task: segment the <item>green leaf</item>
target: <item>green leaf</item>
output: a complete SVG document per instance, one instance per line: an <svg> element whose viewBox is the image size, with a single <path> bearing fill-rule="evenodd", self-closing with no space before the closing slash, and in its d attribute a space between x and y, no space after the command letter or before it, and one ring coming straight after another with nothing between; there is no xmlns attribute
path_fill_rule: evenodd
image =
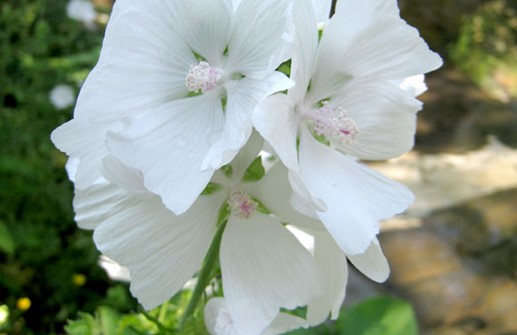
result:
<svg viewBox="0 0 517 335"><path fill-rule="evenodd" d="M4 222L0 221L0 250L1 250L10 255L14 253L15 249L15 245L14 240L8 228L4 223Z"/></svg>
<svg viewBox="0 0 517 335"><path fill-rule="evenodd" d="M78 316L80 317L76 320L69 320L67 325L64 327L67 335L94 335L99 334L99 330L95 319L92 315L85 313L79 312Z"/></svg>
<svg viewBox="0 0 517 335"><path fill-rule="evenodd" d="M97 308L97 316L100 327L103 335L117 335L117 326L121 316L117 311L110 307L106 306L101 306Z"/></svg>
<svg viewBox="0 0 517 335"><path fill-rule="evenodd" d="M251 182L259 180L264 176L265 172L265 170L262 164L262 158L259 156L253 161L246 171L242 180L242 181L247 182Z"/></svg>
<svg viewBox="0 0 517 335"><path fill-rule="evenodd" d="M418 335L418 329L416 320L412 306L408 303L402 300L390 297L383 296L370 299L353 307L345 312L339 321L341 330L340 335L346 335Z"/></svg>

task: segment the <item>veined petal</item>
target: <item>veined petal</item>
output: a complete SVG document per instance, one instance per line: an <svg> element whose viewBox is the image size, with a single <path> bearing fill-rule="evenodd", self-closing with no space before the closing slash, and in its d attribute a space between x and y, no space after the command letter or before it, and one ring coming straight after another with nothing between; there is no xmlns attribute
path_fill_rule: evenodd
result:
<svg viewBox="0 0 517 335"><path fill-rule="evenodd" d="M296 172L298 168L296 146L298 127L298 121L297 116L294 111L294 103L284 94L276 94L267 98L259 104L253 115L253 124L260 134L268 141L285 165Z"/></svg>
<svg viewBox="0 0 517 335"><path fill-rule="evenodd" d="M233 21L231 4L226 0L190 0L188 1L181 1L171 5L174 6L177 13L175 17L179 22L176 23L179 29L179 33L182 38L195 52L203 57L213 66L223 66L223 57L225 50L228 46L229 40L231 34Z"/></svg>
<svg viewBox="0 0 517 335"><path fill-rule="evenodd" d="M203 169L208 168L217 169L231 161L246 142L251 134L252 128L252 114L258 103L264 99L266 95L271 93L271 89L285 86L291 83L284 74L278 72L274 72L265 79L261 80L256 80L249 78L245 78L228 82L225 86L227 93L227 103L225 113L225 124L219 139L214 142L202 165Z"/></svg>
<svg viewBox="0 0 517 335"><path fill-rule="evenodd" d="M119 133L108 133L107 142L110 151L126 165L139 170L143 173L145 186L152 192L159 195L166 206L178 215L186 211L192 204L208 183L214 171L213 169L201 170L201 162L210 149L211 145L206 136L223 127L224 117L219 99L215 95L206 94L202 96L178 100L161 106L148 115L135 121L126 131Z"/></svg>
<svg viewBox="0 0 517 335"><path fill-rule="evenodd" d="M283 36L286 33L289 22L289 7L292 1L290 0L264 0L260 1L252 0L242 0L237 9L235 15L235 24L228 48L228 70L233 73L240 73L248 77L257 78L262 78L270 72L277 68L282 60L278 51L281 50L284 43Z"/></svg>
<svg viewBox="0 0 517 335"><path fill-rule="evenodd" d="M108 25L102 51L96 68L91 72L82 88L76 105L75 116L85 115L93 122L105 122L127 117L136 117L147 111L168 101L184 97L189 93L184 83L190 65L197 62L189 47L177 36L177 23L166 1L158 0L150 0L145 2L130 0L116 3Z"/></svg>
<svg viewBox="0 0 517 335"><path fill-rule="evenodd" d="M319 217L342 250L348 255L364 253L379 231L378 221L388 218L405 210L413 200L413 194L404 186L391 180L364 166L353 159L338 152L320 143L314 139L308 130L304 128L301 133L300 152L300 171L303 181L310 192L325 202L327 206L327 211L318 213Z"/></svg>
<svg viewBox="0 0 517 335"><path fill-rule="evenodd" d="M314 256L319 268L320 273L323 281L323 294L317 296L308 304L307 321L312 325L316 325L321 323L328 318L330 313L332 319L337 319L339 315L339 311L345 298L348 279L348 271L347 260L345 255L329 234L325 231L309 231L315 237L314 246Z"/></svg>
<svg viewBox="0 0 517 335"><path fill-rule="evenodd" d="M323 23L327 23L329 19L330 15L332 0L312 0L312 5L314 9L316 21L318 24Z"/></svg>
<svg viewBox="0 0 517 335"><path fill-rule="evenodd" d="M360 0L341 1L334 16L327 25L321 41L317 60L311 87L314 102L324 99L334 92L337 88L342 87L350 78L365 77L370 77L374 80L381 79L400 79L434 70L441 66L442 62L441 58L430 50L424 41L420 38L417 30L408 25L399 16L395 0L374 0L370 2L364 2Z"/></svg>
<svg viewBox="0 0 517 335"><path fill-rule="evenodd" d="M95 242L100 251L129 269L131 277L131 292L146 309L152 309L170 298L183 287L185 283L199 268L215 233L216 225L215 219L222 203L221 194L200 197L188 212L180 216L175 215L164 207L159 197L151 195L147 198L138 198L112 184L98 185L97 193L102 193L104 189L110 200L117 199L116 206L103 206L104 211L91 206L87 207L97 212L90 214L91 219L96 213L99 223L95 229L94 236ZM103 197L98 197L101 202Z"/></svg>
<svg viewBox="0 0 517 335"><path fill-rule="evenodd" d="M314 5L318 5L319 12L323 10L319 5L324 5L324 2L328 2L330 10L330 1L324 0L312 0L312 5L310 0L298 0L293 8L295 35L291 71L291 76L296 83L294 87L290 89L288 94L294 102L299 102L304 98L310 83L312 72L314 68L314 63L318 46L318 36L317 23L313 7ZM327 21L329 12L327 10Z"/></svg>
<svg viewBox="0 0 517 335"><path fill-rule="evenodd" d="M241 333L249 335L261 334L275 318L282 307L292 309L306 304L319 290L319 280L316 276L317 268L309 252L278 222L269 216L257 212L249 219L230 218L222 239L220 254L223 287L228 308L236 329Z"/></svg>
<svg viewBox="0 0 517 335"><path fill-rule="evenodd" d="M382 251L378 240L374 239L368 248L365 253L356 255L348 256L348 258L355 267L365 275L371 279L377 282L384 282L388 278L390 271L389 265L387 260Z"/></svg>
<svg viewBox="0 0 517 335"><path fill-rule="evenodd" d="M372 160L382 160L397 157L413 148L416 128L416 112L421 109L422 103L393 83L389 82L363 80L365 81L352 80L343 92L331 100L331 104L342 107L357 126L359 130L355 143L342 143L337 146L346 153L361 159Z"/></svg>
<svg viewBox="0 0 517 335"><path fill-rule="evenodd" d="M101 125L93 126L84 119L73 119L54 130L51 135L51 139L54 144L73 159L78 159L77 170L72 178L77 188L84 188L89 186L102 177L100 169L102 159L108 152L104 144L104 140L107 130L114 125Z"/></svg>

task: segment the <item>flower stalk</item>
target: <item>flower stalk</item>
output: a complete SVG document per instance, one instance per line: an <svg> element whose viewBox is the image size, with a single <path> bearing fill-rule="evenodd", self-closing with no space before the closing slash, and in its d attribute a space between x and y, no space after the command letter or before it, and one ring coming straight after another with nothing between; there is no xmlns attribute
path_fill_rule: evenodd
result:
<svg viewBox="0 0 517 335"><path fill-rule="evenodd" d="M179 325L179 332L181 333L190 318L195 311L205 289L213 276L218 260L219 251L224 230L227 223L227 215L221 221L207 253L204 263L198 274L196 285Z"/></svg>

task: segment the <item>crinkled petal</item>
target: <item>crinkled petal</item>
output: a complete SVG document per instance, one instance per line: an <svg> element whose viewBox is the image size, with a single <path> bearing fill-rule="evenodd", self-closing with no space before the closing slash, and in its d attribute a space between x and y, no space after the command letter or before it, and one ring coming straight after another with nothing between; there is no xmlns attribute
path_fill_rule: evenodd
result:
<svg viewBox="0 0 517 335"><path fill-rule="evenodd" d="M131 292L146 309L154 308L170 298L183 287L186 282L199 268L215 233L216 225L215 219L222 203L221 194L200 197L191 210L178 217L164 207L159 197L150 195L146 198L136 197L112 184L94 185L96 194L88 196L90 213L82 213L92 219L96 216L99 223L95 228L94 237L95 242L100 251L129 269L131 277ZM99 207L92 206L97 196ZM110 206L104 205L104 201L109 201Z"/></svg>
<svg viewBox="0 0 517 335"><path fill-rule="evenodd" d="M186 211L192 204L208 183L214 170L201 170L201 163L210 149L211 145L206 136L223 126L224 118L219 99L209 94L201 96L178 100L161 106L148 115L135 121L126 131L118 133L108 133L107 142L110 151L121 160L124 164L139 170L143 173L145 186L152 192L159 195L166 206L178 215Z"/></svg>
<svg viewBox="0 0 517 335"><path fill-rule="evenodd" d="M388 262L382 251L377 239L374 239L371 244L365 252L365 253L356 255L348 256L348 258L355 267L365 275L371 279L377 282L384 282L388 277L390 273L390 270Z"/></svg>
<svg viewBox="0 0 517 335"><path fill-rule="evenodd" d="M327 319L330 313L332 319L337 319L339 315L339 311L345 298L348 279L348 271L347 260L345 255L329 234L325 231L311 231L310 233L314 235L314 256L319 268L323 282L323 294L317 296L308 304L307 321L312 325L316 325L321 323Z"/></svg>
<svg viewBox="0 0 517 335"><path fill-rule="evenodd" d="M422 103L393 83L378 81L377 82L352 80L343 93L331 100L331 104L343 107L358 127L359 133L356 139L356 143L337 145L346 153L361 159L372 160L382 160L396 157L407 152L413 147L416 128L416 112L420 110Z"/></svg>
<svg viewBox="0 0 517 335"><path fill-rule="evenodd" d="M310 192L325 202L327 206L327 211L318 213L319 217L342 250L348 255L363 254L379 231L378 224L379 220L388 218L405 210L413 200L413 195L406 187L387 178L352 159L315 140L306 128L301 132L300 153L300 171L303 181Z"/></svg>
<svg viewBox="0 0 517 335"><path fill-rule="evenodd" d="M92 126L90 123L83 119L73 119L59 127L52 132L51 137L52 142L62 151L74 159L78 160L73 176L70 176L75 183L76 187L83 188L90 186L97 180L102 177L100 168L102 159L108 152L104 143L104 139L107 131L110 127L109 125Z"/></svg>
<svg viewBox="0 0 517 335"><path fill-rule="evenodd" d="M298 122L297 117L294 111L294 103L284 94L276 94L267 98L259 104L253 116L253 123L255 127L264 138L268 141L285 165L290 169L297 171L298 169L296 146L298 126Z"/></svg>
<svg viewBox="0 0 517 335"><path fill-rule="evenodd" d="M176 35L178 23L174 18L182 13L173 13L166 1L159 0L139 1L129 0L116 3L109 23L98 64L88 77L83 86L75 110L75 115L86 115L93 122L103 122L115 120L125 117L135 117L168 101L184 97L188 94L185 81L190 65L197 62L190 48Z"/></svg>
<svg viewBox="0 0 517 335"><path fill-rule="evenodd" d="M217 169L231 161L246 142L251 134L252 128L252 114L259 102L261 102L272 89L282 89L290 85L291 81L283 74L279 72L275 72L263 80L256 80L248 78L228 82L225 86L227 93L227 101L225 113L225 122L224 129L220 126L219 131L220 137L215 136L216 141L213 143L210 151L203 162L203 168L210 168Z"/></svg>
<svg viewBox="0 0 517 335"><path fill-rule="evenodd" d="M327 97L342 87L350 78L369 77L373 80L384 79L403 79L407 77L428 72L436 69L442 65L442 61L440 57L429 49L425 42L420 38L417 30L410 26L400 18L395 0L374 0L367 2L360 0L340 1L336 13L327 25L320 44L319 51L311 87L312 95L311 102L314 103Z"/></svg>
<svg viewBox="0 0 517 335"><path fill-rule="evenodd" d="M222 239L220 256L223 286L226 300L230 314L236 328L240 333L249 335L260 334L275 319L281 307L291 309L307 304L310 299L319 292L319 282L316 265L310 254L296 239L292 234L270 216L257 212L247 220L234 217L230 218Z"/></svg>
<svg viewBox="0 0 517 335"><path fill-rule="evenodd" d="M283 52L279 52L285 43L283 37L286 33L289 22L289 6L293 0L264 0L260 1L252 0L242 0L237 9L235 15L235 23L233 31L228 47L228 58L227 69L231 72L236 72L252 78L262 78L277 67L283 61L281 56Z"/></svg>

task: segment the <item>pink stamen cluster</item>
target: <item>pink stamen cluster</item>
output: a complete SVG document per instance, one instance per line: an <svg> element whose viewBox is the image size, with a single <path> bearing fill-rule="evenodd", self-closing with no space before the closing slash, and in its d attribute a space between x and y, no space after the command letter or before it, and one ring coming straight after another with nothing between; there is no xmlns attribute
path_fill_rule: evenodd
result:
<svg viewBox="0 0 517 335"><path fill-rule="evenodd" d="M221 78L221 71L218 69L209 65L209 63L205 61L201 61L198 65L191 65L188 73L186 79L186 85L189 90L193 92L200 92L205 93L215 88L218 82Z"/></svg>
<svg viewBox="0 0 517 335"><path fill-rule="evenodd" d="M329 106L328 101L324 101L322 106L316 112L316 118L313 129L319 136L324 136L328 139L334 139L343 144L352 144L356 143L357 136L359 135L359 129L353 119L348 116L345 110L341 106L333 107Z"/></svg>
<svg viewBox="0 0 517 335"><path fill-rule="evenodd" d="M238 191L232 191L228 199L228 203L230 206L232 213L233 214L240 218L250 218L254 213L256 209L258 204L250 198L248 194Z"/></svg>

